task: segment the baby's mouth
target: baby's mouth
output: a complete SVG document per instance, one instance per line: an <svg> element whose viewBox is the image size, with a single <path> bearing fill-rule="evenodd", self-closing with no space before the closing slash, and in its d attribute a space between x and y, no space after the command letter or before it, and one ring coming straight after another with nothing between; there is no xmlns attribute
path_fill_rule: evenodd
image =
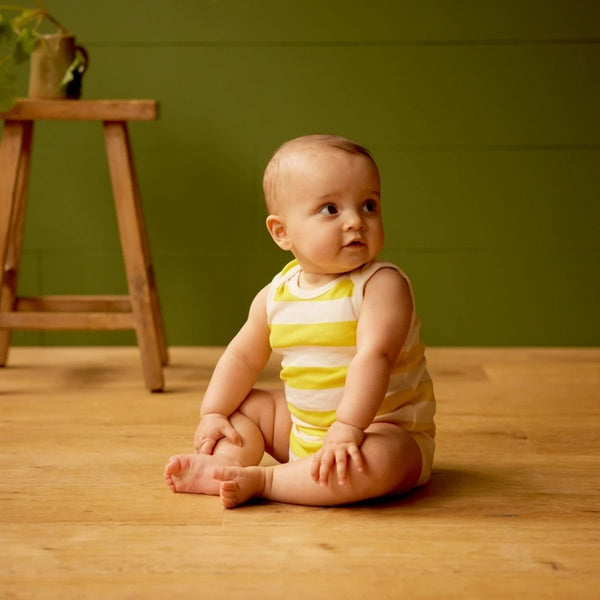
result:
<svg viewBox="0 0 600 600"><path fill-rule="evenodd" d="M363 247L366 245L363 241L359 239L355 239L346 244L345 247L352 248L356 248Z"/></svg>

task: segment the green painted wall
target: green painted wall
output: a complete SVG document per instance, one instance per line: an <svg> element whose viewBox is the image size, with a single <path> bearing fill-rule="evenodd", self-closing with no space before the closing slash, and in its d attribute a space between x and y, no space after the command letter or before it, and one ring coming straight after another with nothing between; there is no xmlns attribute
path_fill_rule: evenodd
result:
<svg viewBox="0 0 600 600"><path fill-rule="evenodd" d="M382 169L387 237L384 256L403 266L414 282L426 342L433 345L595 345L600 343L600 3L595 0L117 0L90 1L46 0L46 4L78 37L91 53L91 66L84 83L85 98L156 98L162 106L159 122L131 124L136 163L170 344L225 344L243 321L251 298L288 258L266 235L260 184L263 168L271 152L286 138L324 130L352 137L372 149ZM39 123L36 132L20 293L121 293L125 285L100 126L96 123ZM133 334L17 332L14 343L134 343Z"/></svg>

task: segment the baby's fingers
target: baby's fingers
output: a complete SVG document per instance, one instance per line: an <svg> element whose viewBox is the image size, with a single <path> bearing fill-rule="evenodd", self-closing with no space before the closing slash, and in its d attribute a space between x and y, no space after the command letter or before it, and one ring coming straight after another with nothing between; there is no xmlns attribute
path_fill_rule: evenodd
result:
<svg viewBox="0 0 600 600"><path fill-rule="evenodd" d="M347 482L348 466L349 459L355 466L360 473L363 469L363 459L360 451L356 445L352 444L346 449L336 451L336 468L339 484L343 485Z"/></svg>
<svg viewBox="0 0 600 600"><path fill-rule="evenodd" d="M208 438L206 438L200 442L200 444L196 446L197 453L210 455L213 451L217 440Z"/></svg>
<svg viewBox="0 0 600 600"><path fill-rule="evenodd" d="M359 472L362 472L364 468L364 464L362 454L359 449L357 445L352 444L348 449L348 453L352 461L356 467Z"/></svg>
<svg viewBox="0 0 600 600"><path fill-rule="evenodd" d="M336 454L336 469L338 481L339 485L343 485L346 483L347 467L347 455L345 450L338 450Z"/></svg>
<svg viewBox="0 0 600 600"><path fill-rule="evenodd" d="M321 461L321 457L324 450L320 449L313 458L311 465L311 476L314 481L318 483L319 477L320 467Z"/></svg>
<svg viewBox="0 0 600 600"><path fill-rule="evenodd" d="M237 446L242 446L242 438L234 428L234 427L229 424L223 428L221 432L224 436L227 439L233 444Z"/></svg>
<svg viewBox="0 0 600 600"><path fill-rule="evenodd" d="M335 459L335 454L331 451L325 451L321 458L319 471L318 480L321 486L326 487L329 482L329 478Z"/></svg>

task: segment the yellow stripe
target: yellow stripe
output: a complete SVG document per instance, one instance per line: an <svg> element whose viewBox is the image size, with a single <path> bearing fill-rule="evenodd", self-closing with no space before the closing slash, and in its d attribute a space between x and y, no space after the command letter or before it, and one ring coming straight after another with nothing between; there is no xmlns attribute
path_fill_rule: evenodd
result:
<svg viewBox="0 0 600 600"><path fill-rule="evenodd" d="M316 427L326 428L330 427L335 420L336 416L336 411L305 411L288 404L289 412L303 422L308 423Z"/></svg>
<svg viewBox="0 0 600 600"><path fill-rule="evenodd" d="M285 274L287 272L299 264L297 259L294 259L285 265L280 274L281 275Z"/></svg>
<svg viewBox="0 0 600 600"><path fill-rule="evenodd" d="M327 432L327 428L320 428L301 426L296 424L297 429L303 434L308 436L317 437L322 439Z"/></svg>
<svg viewBox="0 0 600 600"><path fill-rule="evenodd" d="M356 331L357 325L356 321L342 321L342 322L307 324L271 324L270 341L272 348L288 348L298 346L312 346L347 347L356 345Z"/></svg>
<svg viewBox="0 0 600 600"><path fill-rule="evenodd" d="M402 391L391 394L385 397L378 410L377 411L377 415L381 415L393 412L401 407L415 398L415 389L407 389Z"/></svg>
<svg viewBox="0 0 600 600"><path fill-rule="evenodd" d="M392 370L392 375L402 375L409 372L423 359L424 351L424 345L420 343L413 347L406 353L402 353L398 358Z"/></svg>
<svg viewBox="0 0 600 600"><path fill-rule="evenodd" d="M281 370L280 377L289 387L299 389L330 389L344 387L347 373L347 367L300 367L288 366Z"/></svg>
<svg viewBox="0 0 600 600"><path fill-rule="evenodd" d="M405 405L411 403L415 403L425 401L434 401L433 387L432 382L429 380L421 383L414 389L407 389L389 395L385 397L376 414L381 415L391 413Z"/></svg>
<svg viewBox="0 0 600 600"><path fill-rule="evenodd" d="M322 441L316 442L310 442L301 440L295 436L292 431L290 438L290 449L293 455L299 458L303 458L315 454L319 450L322 445Z"/></svg>
<svg viewBox="0 0 600 600"><path fill-rule="evenodd" d="M408 371L414 367L423 357L425 350L424 344L421 342L410 348L408 352L401 354L398 361L393 370L393 374Z"/></svg>
<svg viewBox="0 0 600 600"><path fill-rule="evenodd" d="M354 289L354 283L349 279L342 279L331 288L315 298L310 298L310 301L320 301L337 300L352 297ZM306 299L294 295L285 284L278 287L274 295L274 300L287 302L294 301L305 301ZM284 271L290 270L286 268Z"/></svg>

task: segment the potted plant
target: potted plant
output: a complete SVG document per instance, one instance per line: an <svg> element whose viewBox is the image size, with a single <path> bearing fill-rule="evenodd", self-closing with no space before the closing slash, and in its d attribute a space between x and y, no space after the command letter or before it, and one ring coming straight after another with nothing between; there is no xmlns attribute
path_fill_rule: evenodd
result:
<svg viewBox="0 0 600 600"><path fill-rule="evenodd" d="M6 111L13 105L18 94L18 79L17 74L19 66L30 61L29 86L29 96L35 98L78 98L81 91L81 79L88 62L87 52L82 47L75 44L75 39L61 23L41 5L34 9L20 6L8 5L0 5L0 111Z"/></svg>

